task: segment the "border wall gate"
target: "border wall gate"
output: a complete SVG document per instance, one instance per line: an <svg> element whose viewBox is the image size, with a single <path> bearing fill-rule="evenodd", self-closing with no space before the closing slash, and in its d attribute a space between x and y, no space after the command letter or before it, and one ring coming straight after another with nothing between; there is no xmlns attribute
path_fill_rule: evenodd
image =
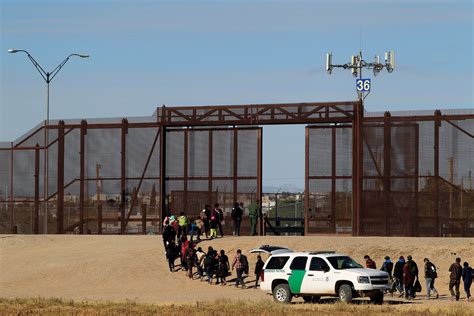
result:
<svg viewBox="0 0 474 316"><path fill-rule="evenodd" d="M196 216L204 204L219 203L229 213L234 202L251 202L262 197L262 124L306 124L305 175L305 234L393 235L414 236L474 236L474 192L472 188L474 114L444 115L437 111L433 115L413 116L364 116L362 102L345 102L186 107L160 107L153 117L98 121L60 121L47 127L50 141L45 147L44 127L39 127L17 142L0 145L0 231L26 233L146 233L150 230L158 231L167 212L185 211L191 217ZM261 220L258 231L263 232ZM49 158L45 159L45 149Z"/></svg>

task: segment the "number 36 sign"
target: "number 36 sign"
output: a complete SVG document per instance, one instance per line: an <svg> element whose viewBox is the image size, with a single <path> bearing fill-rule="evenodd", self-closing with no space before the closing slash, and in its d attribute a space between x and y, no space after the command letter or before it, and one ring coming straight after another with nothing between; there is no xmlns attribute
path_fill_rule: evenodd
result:
<svg viewBox="0 0 474 316"><path fill-rule="evenodd" d="M371 83L370 79L356 79L356 88L357 92L369 92L371 87Z"/></svg>

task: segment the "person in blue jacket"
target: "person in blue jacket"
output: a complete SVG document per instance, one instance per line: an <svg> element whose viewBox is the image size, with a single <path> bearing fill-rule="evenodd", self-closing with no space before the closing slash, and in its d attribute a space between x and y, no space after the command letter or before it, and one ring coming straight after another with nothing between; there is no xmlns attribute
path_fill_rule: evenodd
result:
<svg viewBox="0 0 474 316"><path fill-rule="evenodd" d="M462 278L464 286L464 290L466 293L467 297L467 301L471 301L470 286L471 288L473 276L473 271L471 267L469 266L468 262L464 262L463 265L462 274Z"/></svg>

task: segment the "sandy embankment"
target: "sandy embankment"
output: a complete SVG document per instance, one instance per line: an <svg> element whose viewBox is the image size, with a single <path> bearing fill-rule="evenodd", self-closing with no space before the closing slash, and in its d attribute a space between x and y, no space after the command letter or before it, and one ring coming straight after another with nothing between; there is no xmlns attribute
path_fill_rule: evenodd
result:
<svg viewBox="0 0 474 316"><path fill-rule="evenodd" d="M116 301L133 300L150 303L178 303L215 300L221 298L249 300L269 300L273 298L259 290L249 289L236 289L232 286L221 287L186 278L184 272L168 273L161 236L129 236L25 235L2 235L0 239L0 297L7 298L46 297L58 297L77 300L105 300ZM422 259L427 256L438 266L438 277L436 286L442 295L440 299L427 301L422 295L412 304L431 305L457 304L449 301L447 269L457 255L474 265L474 238L411 238L310 236L306 237L228 237L211 241L205 241L200 244L205 251L210 244L217 250L225 249L231 259L236 249L241 248L245 253L252 248L265 244L286 246L296 250L334 250L351 255L355 259L362 263L364 254L369 254L380 266L386 254L396 259L399 255L411 254L422 270ZM248 255L252 270L256 255ZM470 307L474 307L474 303L459 302ZM247 281L254 281L252 274Z"/></svg>

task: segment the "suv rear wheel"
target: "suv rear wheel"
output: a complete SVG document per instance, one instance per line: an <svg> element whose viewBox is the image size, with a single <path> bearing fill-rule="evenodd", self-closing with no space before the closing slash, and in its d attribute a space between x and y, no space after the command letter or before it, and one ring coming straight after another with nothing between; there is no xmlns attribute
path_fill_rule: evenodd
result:
<svg viewBox="0 0 474 316"><path fill-rule="evenodd" d="M352 300L352 290L351 286L347 284L344 284L340 286L338 291L338 295L341 301L345 303L350 303Z"/></svg>
<svg viewBox="0 0 474 316"><path fill-rule="evenodd" d="M320 297L318 296L303 296L303 300L307 303L318 303L320 299Z"/></svg>
<svg viewBox="0 0 474 316"><path fill-rule="evenodd" d="M291 292L288 284L279 284L274 288L273 293L274 300L280 303L282 303L286 304L290 303L292 298L292 294Z"/></svg>

